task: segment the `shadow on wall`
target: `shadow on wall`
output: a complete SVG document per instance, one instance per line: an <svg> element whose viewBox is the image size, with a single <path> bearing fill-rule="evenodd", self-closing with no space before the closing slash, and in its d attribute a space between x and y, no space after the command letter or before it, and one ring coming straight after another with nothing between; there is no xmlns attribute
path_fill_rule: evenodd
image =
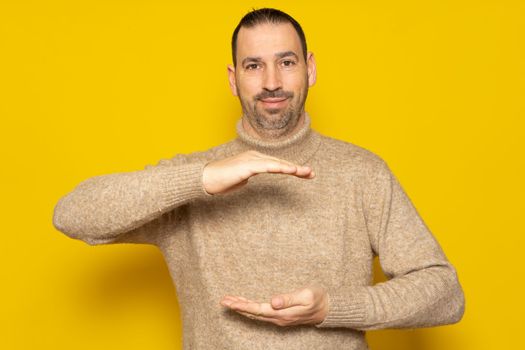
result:
<svg viewBox="0 0 525 350"><path fill-rule="evenodd" d="M105 256L92 258L97 262L84 266L84 270L79 274L83 277L75 283L77 298L81 298L84 310L96 318L105 317L99 315L108 315L108 317L119 317L118 315L131 315L130 309L135 307L144 308L159 308L174 313L174 320L178 319L179 307L176 297L176 291L171 281L167 267L159 250L153 246L150 250L116 250L109 259Z"/></svg>
<svg viewBox="0 0 525 350"><path fill-rule="evenodd" d="M371 350L422 350L445 349L459 349L458 342L451 333L449 338L444 339L442 336L436 341L437 334L431 334L433 328L423 328L421 329L396 329L368 331L366 336ZM374 284L387 281L387 279L383 272L379 263L377 256L374 260Z"/></svg>

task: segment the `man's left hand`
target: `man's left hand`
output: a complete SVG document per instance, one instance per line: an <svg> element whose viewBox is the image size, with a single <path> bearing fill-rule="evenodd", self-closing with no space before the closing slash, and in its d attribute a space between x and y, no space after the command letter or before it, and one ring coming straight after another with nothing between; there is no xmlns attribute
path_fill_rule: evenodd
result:
<svg viewBox="0 0 525 350"><path fill-rule="evenodd" d="M300 289L288 294L281 294L272 297L270 303L260 303L252 301L240 296L231 296L227 295L221 300L220 304L229 308L249 318L270 322L280 326L287 326L305 324L319 324L324 320L328 312L328 297L326 289L319 285L315 285L306 288Z"/></svg>

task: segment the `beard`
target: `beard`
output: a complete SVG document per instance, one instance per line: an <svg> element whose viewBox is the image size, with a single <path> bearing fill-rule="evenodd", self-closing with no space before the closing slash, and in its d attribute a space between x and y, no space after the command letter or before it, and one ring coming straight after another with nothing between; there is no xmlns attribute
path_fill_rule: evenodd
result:
<svg viewBox="0 0 525 350"><path fill-rule="evenodd" d="M294 118L297 114L297 110L295 105L291 99L285 109L258 109L254 103L253 108L253 120L256 124L259 129L272 130L277 130L285 128L289 125L291 120L298 119Z"/></svg>
<svg viewBox="0 0 525 350"><path fill-rule="evenodd" d="M308 87L306 86L297 96L291 91L278 90L270 91L265 90L252 98L248 98L239 94L239 98L242 106L243 112L254 129L260 133L275 138L287 134L294 129L304 110L304 105L308 91ZM260 100L267 98L287 98L288 102L285 108L263 108Z"/></svg>

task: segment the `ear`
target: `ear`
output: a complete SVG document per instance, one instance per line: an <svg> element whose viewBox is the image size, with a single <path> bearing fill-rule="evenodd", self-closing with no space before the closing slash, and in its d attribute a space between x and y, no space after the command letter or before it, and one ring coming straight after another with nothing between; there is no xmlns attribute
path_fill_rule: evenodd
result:
<svg viewBox="0 0 525 350"><path fill-rule="evenodd" d="M234 96L238 96L236 83L235 74L235 67L231 64L230 63L227 67L228 72L228 76L230 88Z"/></svg>
<svg viewBox="0 0 525 350"><path fill-rule="evenodd" d="M314 55L312 52L308 52L307 57L307 67L308 83L309 87L310 87L314 85L316 81L316 65Z"/></svg>

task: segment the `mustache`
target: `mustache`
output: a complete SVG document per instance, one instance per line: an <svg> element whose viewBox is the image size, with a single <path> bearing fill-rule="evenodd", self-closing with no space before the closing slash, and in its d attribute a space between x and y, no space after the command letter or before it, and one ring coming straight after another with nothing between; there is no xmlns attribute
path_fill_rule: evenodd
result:
<svg viewBox="0 0 525 350"><path fill-rule="evenodd" d="M290 91L278 90L271 91L267 91L265 90L256 95L255 95L254 99L257 100L269 98L290 98L294 96L294 93Z"/></svg>

